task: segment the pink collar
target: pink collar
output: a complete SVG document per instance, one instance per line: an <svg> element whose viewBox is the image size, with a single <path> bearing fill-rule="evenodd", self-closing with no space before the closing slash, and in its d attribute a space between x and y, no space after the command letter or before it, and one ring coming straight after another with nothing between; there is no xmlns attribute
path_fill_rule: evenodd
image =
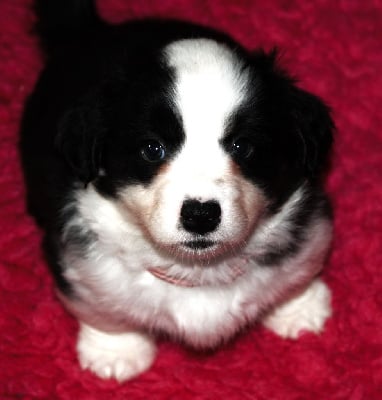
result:
<svg viewBox="0 0 382 400"><path fill-rule="evenodd" d="M147 270L157 278L167 283L172 284L178 286L191 288L192 287L211 286L215 286L212 284L204 284L198 283L190 279L184 278L179 278L168 274L166 270L162 268L158 267L152 267ZM240 276L244 274L244 269L239 266L234 266L236 267L232 267L233 274L231 277L230 281L222 283L225 285L229 284L236 280Z"/></svg>

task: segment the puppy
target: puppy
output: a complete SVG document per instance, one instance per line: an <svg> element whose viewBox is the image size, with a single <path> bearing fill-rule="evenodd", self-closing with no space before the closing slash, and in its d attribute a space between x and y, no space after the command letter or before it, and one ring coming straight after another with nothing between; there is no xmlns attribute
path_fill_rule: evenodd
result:
<svg viewBox="0 0 382 400"><path fill-rule="evenodd" d="M249 323L259 320L272 331L286 338L296 338L303 331L320 332L331 313L329 290L319 277L331 238L330 210L320 180L332 142L333 123L328 108L316 97L297 87L292 79L278 67L275 53L248 52L227 36L209 29L182 22L147 20L112 26L101 20L91 0L36 0L37 28L45 54L46 65L26 106L21 132L21 152L27 187L29 211L44 230L46 255L56 280L60 299L79 321L78 356L82 368L89 369L102 378L129 379L150 368L155 355L154 333L165 333L196 348L213 348L227 340Z"/></svg>

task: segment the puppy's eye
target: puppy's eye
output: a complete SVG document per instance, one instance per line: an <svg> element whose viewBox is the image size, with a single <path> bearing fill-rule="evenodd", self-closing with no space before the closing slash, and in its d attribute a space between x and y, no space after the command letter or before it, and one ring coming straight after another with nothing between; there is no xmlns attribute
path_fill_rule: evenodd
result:
<svg viewBox="0 0 382 400"><path fill-rule="evenodd" d="M240 160L244 160L250 158L253 153L254 149L253 145L250 141L249 139L242 137L237 139L232 143L231 150L231 154L235 159Z"/></svg>
<svg viewBox="0 0 382 400"><path fill-rule="evenodd" d="M157 162L161 161L165 158L166 154L166 151L163 145L157 141L153 140L148 140L150 141L145 142L143 146L141 148L141 155L146 161L151 162Z"/></svg>

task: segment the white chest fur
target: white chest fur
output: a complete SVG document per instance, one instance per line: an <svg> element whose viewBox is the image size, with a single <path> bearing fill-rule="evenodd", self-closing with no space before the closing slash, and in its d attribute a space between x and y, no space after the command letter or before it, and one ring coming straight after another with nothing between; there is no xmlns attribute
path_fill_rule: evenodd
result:
<svg viewBox="0 0 382 400"><path fill-rule="evenodd" d="M97 238L88 248L85 255L80 255L69 247L64 253L65 276L73 286L77 295L77 300L65 300L69 308L82 320L101 329L119 331L131 326L151 330L165 331L196 346L211 346L229 337L247 322L254 319L266 307L281 301L295 288L308 282L321 268L323 256L330 240L330 224L325 220L315 222L306 244L298 254L274 268L258 266L249 256L256 251L257 244L264 240L264 229L253 235L243 252L246 259L244 274L228 284L219 283L219 279L229 271L230 266L243 260L239 257L203 267L178 265L155 249L132 219L128 220L114 203L104 199L93 190L89 189L78 196L78 215L67 226L77 225L96 234ZM217 284L209 284L196 287L183 287L164 282L147 271L152 266L169 268L173 270L205 275L215 274ZM283 220L280 216L267 224L273 230L278 229Z"/></svg>

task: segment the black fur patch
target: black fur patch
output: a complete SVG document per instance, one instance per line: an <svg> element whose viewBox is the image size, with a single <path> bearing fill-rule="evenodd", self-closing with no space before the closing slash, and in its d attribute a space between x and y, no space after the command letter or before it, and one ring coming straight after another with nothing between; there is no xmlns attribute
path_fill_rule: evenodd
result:
<svg viewBox="0 0 382 400"><path fill-rule="evenodd" d="M305 195L300 202L298 207L296 207L295 211L285 223L289 224L290 228L287 234L290 239L287 243L281 246L277 243L270 242L261 254L256 257L256 262L262 266L277 266L287 258L295 255L302 247L307 239L307 234L314 224L314 220L320 220L325 219L330 220L332 216L330 204L327 198L322 192L313 189L311 190L306 190Z"/></svg>

